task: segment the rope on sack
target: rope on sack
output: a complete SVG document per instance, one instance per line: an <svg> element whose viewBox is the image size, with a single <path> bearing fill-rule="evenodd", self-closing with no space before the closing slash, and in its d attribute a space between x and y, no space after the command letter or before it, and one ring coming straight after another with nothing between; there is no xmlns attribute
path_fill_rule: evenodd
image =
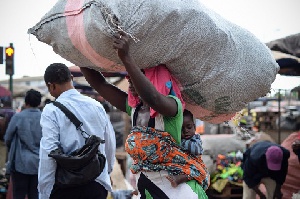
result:
<svg viewBox="0 0 300 199"><path fill-rule="evenodd" d="M120 25L120 23L116 15L112 14L112 10L106 7L100 3L97 3L100 8L102 15L110 30L114 33L120 32L121 31L125 33L136 42L136 43L140 41L140 40L131 34L127 32L123 29L124 27Z"/></svg>

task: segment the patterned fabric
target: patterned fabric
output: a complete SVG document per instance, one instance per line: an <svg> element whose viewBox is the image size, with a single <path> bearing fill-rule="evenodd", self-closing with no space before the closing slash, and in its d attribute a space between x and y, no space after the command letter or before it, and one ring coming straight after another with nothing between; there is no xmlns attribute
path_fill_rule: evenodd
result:
<svg viewBox="0 0 300 199"><path fill-rule="evenodd" d="M178 145L176 143L169 133L161 131L148 127L133 127L126 141L125 145L125 149L128 154L132 157L133 161L131 168L132 173L137 173L141 171L157 171L166 170L171 175L175 175L184 174L188 176L190 180L193 179L197 180L204 190L208 189L209 183L209 175L205 165L202 160L201 156L196 156L189 154L185 149Z"/></svg>

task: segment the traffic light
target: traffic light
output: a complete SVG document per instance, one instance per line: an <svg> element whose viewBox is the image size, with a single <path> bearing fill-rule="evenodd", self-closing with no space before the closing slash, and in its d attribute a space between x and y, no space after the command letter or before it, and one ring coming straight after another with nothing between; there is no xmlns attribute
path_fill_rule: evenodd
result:
<svg viewBox="0 0 300 199"><path fill-rule="evenodd" d="M3 48L4 47L0 46L0 64L3 64Z"/></svg>
<svg viewBox="0 0 300 199"><path fill-rule="evenodd" d="M12 44L10 44L10 47L6 47L5 50L5 54L6 58L5 56L6 68L6 74L9 75L13 75L14 73L14 52L15 52Z"/></svg>

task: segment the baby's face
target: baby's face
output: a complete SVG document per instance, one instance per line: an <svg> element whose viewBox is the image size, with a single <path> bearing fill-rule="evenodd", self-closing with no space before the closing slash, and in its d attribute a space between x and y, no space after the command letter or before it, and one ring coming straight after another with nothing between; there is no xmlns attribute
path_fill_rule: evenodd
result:
<svg viewBox="0 0 300 199"><path fill-rule="evenodd" d="M184 116L183 119L182 131L181 138L185 139L189 139L193 136L195 135L195 125L193 121L190 117L186 116Z"/></svg>

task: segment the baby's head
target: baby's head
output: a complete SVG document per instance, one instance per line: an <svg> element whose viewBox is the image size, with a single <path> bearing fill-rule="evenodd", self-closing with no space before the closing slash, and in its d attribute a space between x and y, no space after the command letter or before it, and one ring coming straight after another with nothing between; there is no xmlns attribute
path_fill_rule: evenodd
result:
<svg viewBox="0 0 300 199"><path fill-rule="evenodd" d="M195 130L196 132L195 126L193 114L189 111L185 109L183 113L183 118L182 133L181 135L182 139L189 139L193 136L195 135Z"/></svg>

